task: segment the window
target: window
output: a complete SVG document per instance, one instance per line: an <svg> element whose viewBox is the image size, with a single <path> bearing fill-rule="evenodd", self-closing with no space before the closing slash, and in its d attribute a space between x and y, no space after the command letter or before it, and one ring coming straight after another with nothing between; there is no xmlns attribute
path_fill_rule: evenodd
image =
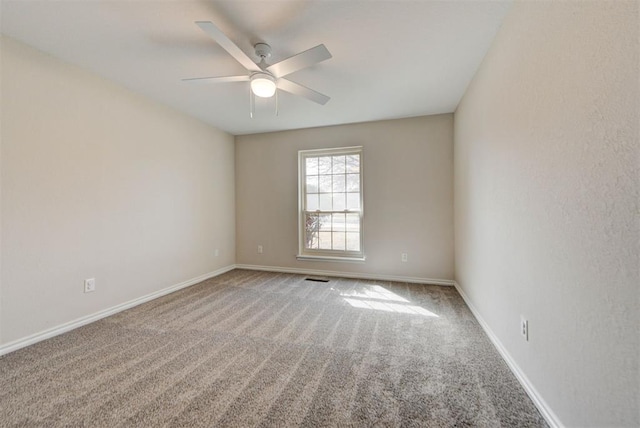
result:
<svg viewBox="0 0 640 428"><path fill-rule="evenodd" d="M362 146L333 149L309 150L299 151L299 259L364 260L362 225L363 213L362 170Z"/></svg>

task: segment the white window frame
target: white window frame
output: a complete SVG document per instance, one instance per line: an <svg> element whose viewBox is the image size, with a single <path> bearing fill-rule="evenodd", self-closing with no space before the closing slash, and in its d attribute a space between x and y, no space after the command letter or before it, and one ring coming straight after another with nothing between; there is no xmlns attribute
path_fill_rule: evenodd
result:
<svg viewBox="0 0 640 428"><path fill-rule="evenodd" d="M363 146L347 147L322 149L302 150L298 152L298 226L299 246L297 258L299 260L340 261L341 262L361 262L365 261L364 247L364 211L363 184L364 180L363 157ZM360 196L359 222L360 228L359 234L360 240L360 251L316 249L309 249L305 248L305 225L306 214L310 212L321 213L335 213L333 212L355 213L355 210L332 211L306 211L306 205L307 201L306 194L306 159L312 157L333 156L342 154L347 155L358 154L360 158L360 165L359 169L360 181L359 197Z"/></svg>

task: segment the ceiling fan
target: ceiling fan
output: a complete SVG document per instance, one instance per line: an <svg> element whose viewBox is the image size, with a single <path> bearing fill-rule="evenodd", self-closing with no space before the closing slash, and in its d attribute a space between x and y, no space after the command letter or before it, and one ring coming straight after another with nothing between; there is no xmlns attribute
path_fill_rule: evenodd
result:
<svg viewBox="0 0 640 428"><path fill-rule="evenodd" d="M319 45L269 66L266 61L271 55L271 47L265 43L257 43L254 47L256 56L260 58L260 62L256 63L247 55L219 29L211 21L196 21L197 25L242 65L247 69L248 74L244 75L213 77L204 77L181 79L185 82L205 83L250 82L251 117L253 117L254 96L269 98L276 95L276 113L277 111L277 88L292 94L304 97L323 106L329 101L330 97L287 79L284 77L294 72L331 58L332 56L328 50L323 44Z"/></svg>

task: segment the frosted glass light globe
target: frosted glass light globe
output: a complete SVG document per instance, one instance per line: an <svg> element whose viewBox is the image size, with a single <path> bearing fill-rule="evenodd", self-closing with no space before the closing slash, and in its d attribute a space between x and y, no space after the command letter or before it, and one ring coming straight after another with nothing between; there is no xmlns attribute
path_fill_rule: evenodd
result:
<svg viewBox="0 0 640 428"><path fill-rule="evenodd" d="M256 73L251 78L251 87L252 91L256 96L266 98L272 97L275 93L276 89L275 79L271 75L264 73Z"/></svg>

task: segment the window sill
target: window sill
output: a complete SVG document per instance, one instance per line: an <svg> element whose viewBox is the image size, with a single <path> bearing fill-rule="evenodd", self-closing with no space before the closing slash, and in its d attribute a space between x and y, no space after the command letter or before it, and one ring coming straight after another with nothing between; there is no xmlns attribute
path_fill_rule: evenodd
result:
<svg viewBox="0 0 640 428"><path fill-rule="evenodd" d="M348 262L361 263L365 262L366 258L365 256L359 257L345 257L331 256L309 255L300 255L295 256L298 261L318 261L341 262Z"/></svg>

